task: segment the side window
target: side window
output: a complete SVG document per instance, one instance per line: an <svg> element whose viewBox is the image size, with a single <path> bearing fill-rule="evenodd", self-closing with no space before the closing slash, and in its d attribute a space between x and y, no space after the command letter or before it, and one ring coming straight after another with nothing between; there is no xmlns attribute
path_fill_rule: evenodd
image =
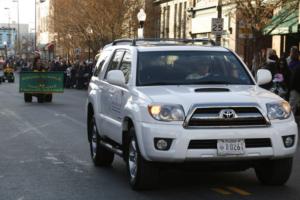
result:
<svg viewBox="0 0 300 200"><path fill-rule="evenodd" d="M131 67L132 56L130 52L126 52L123 58L122 62L120 66L120 70L124 73L126 83L128 83L129 79L130 79Z"/></svg>
<svg viewBox="0 0 300 200"><path fill-rule="evenodd" d="M107 74L109 71L118 69L120 63L122 59L124 52L123 50L117 50L114 55L108 67L105 75L105 80L107 75Z"/></svg>

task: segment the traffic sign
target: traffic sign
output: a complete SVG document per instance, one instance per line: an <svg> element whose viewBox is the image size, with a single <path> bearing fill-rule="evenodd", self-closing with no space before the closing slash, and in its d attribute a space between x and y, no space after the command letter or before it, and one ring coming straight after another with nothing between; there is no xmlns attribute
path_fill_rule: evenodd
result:
<svg viewBox="0 0 300 200"><path fill-rule="evenodd" d="M212 34L218 35L222 35L223 34L224 20L223 18L212 18L212 26L211 30Z"/></svg>
<svg viewBox="0 0 300 200"><path fill-rule="evenodd" d="M238 34L239 38L244 39L248 39L246 38L250 39L253 38L252 30L251 29L251 25L246 22L247 21L241 20L240 20L238 24L239 26L238 25L239 29Z"/></svg>

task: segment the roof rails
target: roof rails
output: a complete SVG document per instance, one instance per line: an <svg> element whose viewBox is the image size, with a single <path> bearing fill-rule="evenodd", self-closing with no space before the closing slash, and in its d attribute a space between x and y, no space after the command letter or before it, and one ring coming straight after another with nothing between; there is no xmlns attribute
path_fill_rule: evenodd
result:
<svg viewBox="0 0 300 200"><path fill-rule="evenodd" d="M113 41L112 46L119 45L128 45L137 46L137 42L153 42L152 45L156 45L153 43L157 42L161 42L156 44L159 45L171 45L169 44L177 45L184 44L189 45L187 44L197 45L197 43L203 43L202 45L210 44L212 46L216 46L216 44L214 40L204 38L200 39L179 39L161 38L147 38L143 39L120 39Z"/></svg>

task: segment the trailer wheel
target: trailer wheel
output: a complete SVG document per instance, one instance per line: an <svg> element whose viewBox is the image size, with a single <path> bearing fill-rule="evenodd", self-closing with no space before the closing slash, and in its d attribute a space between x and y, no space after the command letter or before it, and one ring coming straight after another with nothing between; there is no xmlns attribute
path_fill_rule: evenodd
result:
<svg viewBox="0 0 300 200"><path fill-rule="evenodd" d="M37 97L38 103L44 103L45 99L45 96L43 95L38 95Z"/></svg>
<svg viewBox="0 0 300 200"><path fill-rule="evenodd" d="M53 97L52 94L49 94L45 96L45 101L48 102L52 102Z"/></svg>
<svg viewBox="0 0 300 200"><path fill-rule="evenodd" d="M24 101L27 103L31 103L32 101L32 95L27 93L24 93Z"/></svg>

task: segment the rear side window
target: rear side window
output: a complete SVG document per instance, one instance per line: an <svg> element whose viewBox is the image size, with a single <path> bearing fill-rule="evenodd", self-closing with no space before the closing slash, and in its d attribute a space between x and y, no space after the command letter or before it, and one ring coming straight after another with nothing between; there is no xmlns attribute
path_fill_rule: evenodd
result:
<svg viewBox="0 0 300 200"><path fill-rule="evenodd" d="M101 52L101 54L96 65L96 66L93 76L99 76L99 72L100 73L103 66L108 56L110 51L105 51Z"/></svg>
<svg viewBox="0 0 300 200"><path fill-rule="evenodd" d="M112 70L117 70L119 66L124 54L124 50L117 50L114 55L108 67L105 75L105 79L106 79L108 72Z"/></svg>

